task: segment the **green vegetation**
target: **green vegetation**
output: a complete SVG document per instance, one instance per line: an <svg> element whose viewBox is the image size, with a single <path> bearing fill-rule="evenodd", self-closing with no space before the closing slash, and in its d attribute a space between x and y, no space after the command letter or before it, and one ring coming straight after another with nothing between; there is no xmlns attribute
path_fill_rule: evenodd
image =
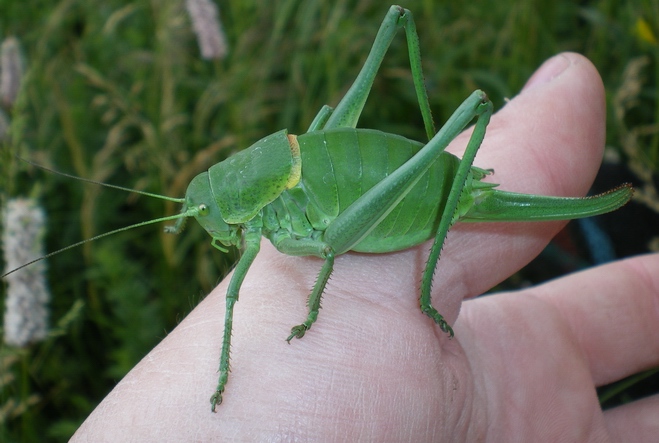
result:
<svg viewBox="0 0 659 443"><path fill-rule="evenodd" d="M82 177L181 198L192 176L265 135L286 127L293 133L302 133L323 104L335 105L360 69L389 4L371 0L326 2L297 0L221 2L219 15L230 50L223 59L206 60L202 56L183 1L0 0L0 41L14 35L21 45L26 73L17 102L0 104L0 123L7 121L10 133L0 138L0 199L35 195L45 208L49 223L45 247L50 252L111 229L177 212L177 205L86 184L39 170L15 159L15 155ZM48 340L20 350L0 344L0 441L66 441L83 420L120 379L202 299L228 271L236 255L223 255L211 247L207 234L192 223L180 236L165 235L159 226L124 232L48 259L51 329ZM606 84L609 115L608 146L647 185L640 194L644 205L659 212L659 200L651 178L659 166L659 103L656 86L659 80L659 4L657 0L556 2L514 0L457 2L410 0L401 4L414 13L420 40L429 96L437 123L442 122L473 89L482 88L500 109L543 61L559 51L581 51L596 64ZM409 70L403 37L394 41L359 124L418 139L425 136Z"/></svg>

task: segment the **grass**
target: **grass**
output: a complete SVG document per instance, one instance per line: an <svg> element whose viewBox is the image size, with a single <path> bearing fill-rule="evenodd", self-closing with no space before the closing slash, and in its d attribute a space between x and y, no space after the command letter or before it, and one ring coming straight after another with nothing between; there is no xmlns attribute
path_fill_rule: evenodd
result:
<svg viewBox="0 0 659 443"><path fill-rule="evenodd" d="M323 2L294 0L225 2L219 6L230 53L223 60L202 60L182 1L161 2L154 0L88 2L77 0L11 2L0 0L0 38L15 35L22 45L27 73L18 102L1 108L11 125L11 137L3 140L0 196L37 195L49 215L47 250L52 251L115 228L177 212L177 205L101 188L44 172L14 159L14 153L62 171L97 180L176 197L182 196L191 177L263 136L283 128L301 134L324 103L336 104L361 67L387 6L372 0ZM179 237L167 236L158 226L125 232L58 255L48 261L53 331L46 341L22 350L0 347L0 441L65 441L113 386L206 295L228 271L236 255L222 255L211 248L207 234L192 223ZM503 1L440 2L416 0L403 3L415 14L428 90L436 121L443 121L473 88L485 89L498 109L521 88L528 76L546 59L562 50L578 51L589 57L599 69L607 88L609 116L608 144L622 166L633 170L644 193L640 205L656 212L658 203L653 182L659 162L657 81L659 77L659 6L657 1ZM408 67L406 45L401 35L388 54L359 124L423 140L423 129Z"/></svg>

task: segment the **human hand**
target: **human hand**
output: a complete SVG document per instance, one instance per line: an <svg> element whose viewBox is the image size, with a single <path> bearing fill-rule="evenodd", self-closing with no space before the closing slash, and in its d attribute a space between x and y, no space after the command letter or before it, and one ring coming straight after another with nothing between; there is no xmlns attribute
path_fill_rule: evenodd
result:
<svg viewBox="0 0 659 443"><path fill-rule="evenodd" d="M523 291L463 301L479 295L520 268L535 256L563 224L559 223L457 224L449 234L434 280L433 303L456 330L452 341L418 308L418 288L429 244L392 254L372 255L349 253L337 258L334 273L326 291L318 321L303 339L285 343L291 327L306 318L305 302L321 264L319 259L284 256L266 242L246 278L235 311L230 379L216 415L210 412L209 397L215 390L223 324L227 278L108 395L77 432L72 441L491 441L496 442L533 441L653 441L659 433L659 399L654 397L602 413L594 388L659 364L659 255L651 255L611 264ZM493 117L475 165L496 170L493 180L505 190L548 195L584 195L599 168L604 142L605 118L603 88L596 70L586 59L575 54L563 54L546 63L530 81L524 91ZM468 138L465 133L450 146L459 155Z"/></svg>

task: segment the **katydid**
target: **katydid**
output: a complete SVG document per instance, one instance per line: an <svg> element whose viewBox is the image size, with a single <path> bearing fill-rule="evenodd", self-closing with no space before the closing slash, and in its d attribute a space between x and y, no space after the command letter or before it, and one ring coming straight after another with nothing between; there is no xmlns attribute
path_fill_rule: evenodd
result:
<svg viewBox="0 0 659 443"><path fill-rule="evenodd" d="M315 256L325 260L308 300L308 316L302 324L293 327L286 341L303 337L317 319L321 298L333 268L335 256L349 252L384 253L405 249L433 239L420 290L420 309L452 338L453 330L431 303L431 283L448 230L457 222L543 221L582 218L612 211L627 203L633 191L627 183L604 194L586 198L569 198L519 194L496 190L497 185L481 181L492 171L474 167L473 163L493 111L493 105L482 91L475 91L464 101L439 131L435 131L422 73L418 38L411 12L399 6L391 6L382 23L366 61L352 86L334 109L324 105L305 134L296 136L282 130L260 140L250 147L213 166L192 179L184 199L170 199L184 204L180 214L140 223L120 230L155 222L177 219L176 225L166 227L167 232L180 233L185 218L194 217L212 237L212 245L220 250L244 245L244 251L236 266L227 291L224 329L217 387L210 399L212 412L221 403L229 373L229 358L233 313L242 283L259 250L261 238L266 236L281 253L297 256ZM399 28L405 29L413 81L428 139L426 144L392 134L369 129L357 129L356 125L382 60ZM444 151L448 144L475 119L475 126L462 159Z"/></svg>

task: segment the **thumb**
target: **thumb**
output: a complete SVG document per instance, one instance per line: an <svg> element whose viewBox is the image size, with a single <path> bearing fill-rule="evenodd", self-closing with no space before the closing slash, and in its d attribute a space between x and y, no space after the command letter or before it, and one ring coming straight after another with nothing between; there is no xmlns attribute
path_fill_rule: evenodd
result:
<svg viewBox="0 0 659 443"><path fill-rule="evenodd" d="M548 60L533 74L521 92L493 116L475 161L475 166L494 169L494 174L486 180L500 184L499 189L529 194L568 196L583 196L588 190L599 168L605 137L605 111L604 90L601 79L595 67L583 56L573 53L562 53ZM535 257L566 222L529 222L525 223L493 223L459 224L450 231L435 280L437 303L441 304L443 299L452 305L456 314L462 299L483 293L522 267ZM459 136L449 149L460 157L470 133Z"/></svg>

